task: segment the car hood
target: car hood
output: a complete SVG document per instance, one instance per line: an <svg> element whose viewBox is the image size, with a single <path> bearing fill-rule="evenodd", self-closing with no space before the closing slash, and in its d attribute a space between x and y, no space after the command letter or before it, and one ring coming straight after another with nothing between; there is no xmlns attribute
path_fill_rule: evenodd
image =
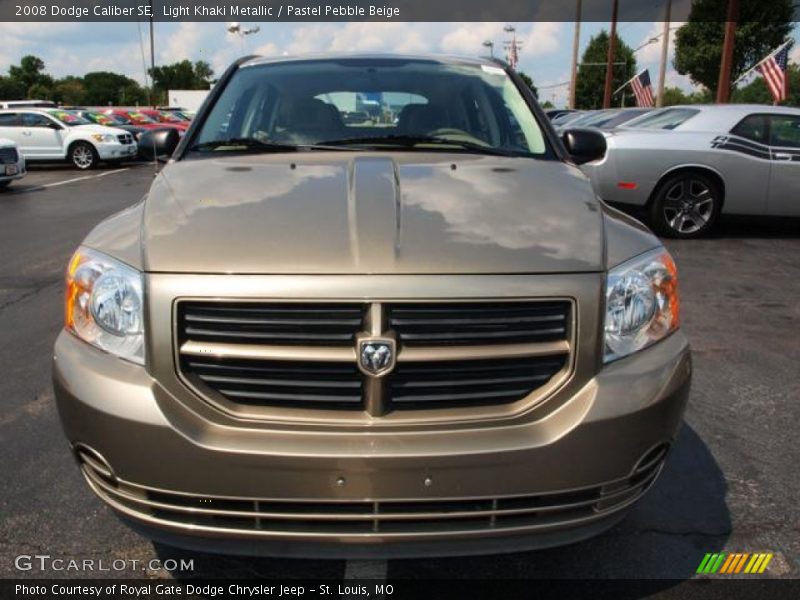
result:
<svg viewBox="0 0 800 600"><path fill-rule="evenodd" d="M126 131L113 127L96 124L87 124L85 125L77 125L70 128L72 131L89 134L98 134L121 135L126 134Z"/></svg>
<svg viewBox="0 0 800 600"><path fill-rule="evenodd" d="M11 146L14 147L16 146L15 142L9 139L0 137L0 146L5 147Z"/></svg>
<svg viewBox="0 0 800 600"><path fill-rule="evenodd" d="M368 274L545 273L601 271L603 263L603 214L587 179L574 167L558 161L443 153L359 153L345 151L196 158L169 164L155 180L145 204L142 236L144 268L152 272L283 274Z"/></svg>

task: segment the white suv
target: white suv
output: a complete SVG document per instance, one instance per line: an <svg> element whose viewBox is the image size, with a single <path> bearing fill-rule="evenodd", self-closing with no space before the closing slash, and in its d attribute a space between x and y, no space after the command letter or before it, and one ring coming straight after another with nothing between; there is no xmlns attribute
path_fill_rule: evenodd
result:
<svg viewBox="0 0 800 600"><path fill-rule="evenodd" d="M18 152L16 144L11 140L0 137L0 190L6 188L13 180L21 178L25 175L25 161L22 155Z"/></svg>
<svg viewBox="0 0 800 600"><path fill-rule="evenodd" d="M135 158L137 154L137 146L131 134L123 130L94 124L70 111L55 109L22 109L0 110L0 136L14 141L27 161L44 160L69 160L77 168L83 170L94 168L101 161L118 162L127 158Z"/></svg>

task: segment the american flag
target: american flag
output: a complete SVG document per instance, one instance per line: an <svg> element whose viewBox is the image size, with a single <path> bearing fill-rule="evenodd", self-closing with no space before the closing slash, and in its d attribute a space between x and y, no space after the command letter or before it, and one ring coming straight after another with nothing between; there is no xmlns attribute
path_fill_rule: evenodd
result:
<svg viewBox="0 0 800 600"><path fill-rule="evenodd" d="M642 107L654 107L655 101L649 73L649 70L645 69L631 80L631 83L636 99L637 106Z"/></svg>
<svg viewBox="0 0 800 600"><path fill-rule="evenodd" d="M772 95L776 103L787 100L788 94L788 85L787 68L789 52L793 43L787 43L781 50L771 55L762 61L755 69L763 76Z"/></svg>

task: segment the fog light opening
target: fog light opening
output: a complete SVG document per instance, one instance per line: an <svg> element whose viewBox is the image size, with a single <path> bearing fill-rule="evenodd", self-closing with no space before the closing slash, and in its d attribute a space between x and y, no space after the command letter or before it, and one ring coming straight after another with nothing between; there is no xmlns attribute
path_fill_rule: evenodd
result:
<svg viewBox="0 0 800 600"><path fill-rule="evenodd" d="M73 444L73 451L78 464L83 468L91 469L97 475L115 486L118 486L118 480L113 470L110 465L101 454L86 444L80 443Z"/></svg>

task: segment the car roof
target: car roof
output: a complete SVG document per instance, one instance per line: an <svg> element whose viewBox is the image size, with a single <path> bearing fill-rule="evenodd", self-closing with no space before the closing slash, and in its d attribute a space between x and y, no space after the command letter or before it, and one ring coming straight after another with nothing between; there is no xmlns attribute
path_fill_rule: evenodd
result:
<svg viewBox="0 0 800 600"><path fill-rule="evenodd" d="M296 56L283 56L271 57L255 56L239 65L243 67L270 64L297 62L335 62L345 60L376 60L415 61L436 62L442 64L458 64L465 65L505 67L505 63L497 58L485 57L467 57L452 55L422 54L359 53L328 53L324 54L311 54Z"/></svg>

